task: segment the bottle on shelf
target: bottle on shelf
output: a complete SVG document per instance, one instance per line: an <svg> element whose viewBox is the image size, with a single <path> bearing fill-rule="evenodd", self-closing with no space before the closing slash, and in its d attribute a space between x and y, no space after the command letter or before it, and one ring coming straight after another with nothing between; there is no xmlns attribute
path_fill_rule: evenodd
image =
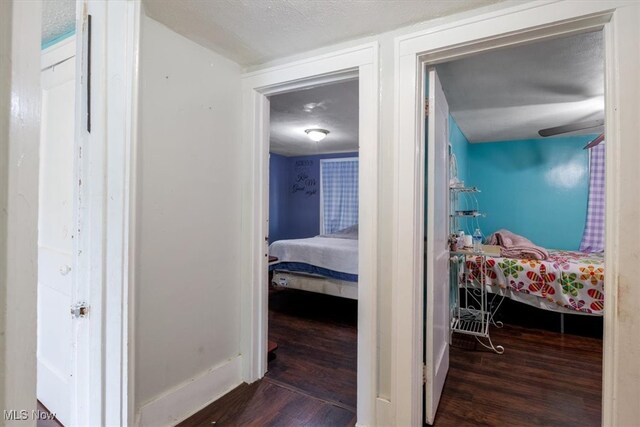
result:
<svg viewBox="0 0 640 427"><path fill-rule="evenodd" d="M482 234L479 228L476 228L475 232L474 232L472 237L473 239L473 251L477 253L483 252L482 251Z"/></svg>

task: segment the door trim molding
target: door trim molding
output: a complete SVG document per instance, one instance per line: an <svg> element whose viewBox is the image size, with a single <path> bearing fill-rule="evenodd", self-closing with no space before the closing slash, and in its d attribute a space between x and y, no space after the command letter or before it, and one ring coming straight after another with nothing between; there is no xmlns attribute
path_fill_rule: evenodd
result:
<svg viewBox="0 0 640 427"><path fill-rule="evenodd" d="M357 421L359 425L374 425L377 390L377 284L378 138L379 133L378 68L378 43L370 43L246 74L243 77L243 158L247 160L243 185L243 222L245 226L243 237L243 261L242 296L241 350L243 357L243 379L250 383L264 376L267 367L266 352L268 303L267 280L267 249L265 238L268 234L267 186L268 180L269 128L269 106L267 96L311 86L350 79L357 76L359 80L359 165L359 204L359 276L358 299L358 374Z"/></svg>
<svg viewBox="0 0 640 427"><path fill-rule="evenodd" d="M0 106L0 213L0 310L0 347L2 351L0 358L0 405L3 409L36 410L36 357L38 204L39 152L41 112L40 62L41 24L41 2L26 2L10 0L0 2Z"/></svg>
<svg viewBox="0 0 640 427"><path fill-rule="evenodd" d="M134 353L133 314L135 171L135 149L137 138L137 113L139 34L141 5L139 1L99 2L84 0L77 3L76 15L79 27L76 33L76 141L75 152L79 159L75 177L77 188L75 224L80 231L74 248L76 270L73 300L87 300L90 305L89 317L78 320L75 331L79 344L75 347L77 415L73 425L129 425L133 423L133 361ZM91 132L87 132L87 68L83 51L87 35L84 30L86 14L92 15L91 82Z"/></svg>
<svg viewBox="0 0 640 427"><path fill-rule="evenodd" d="M43 71L48 68L54 66L62 61L75 57L76 53L76 38L75 34L65 39L42 50L41 57L41 70Z"/></svg>
<svg viewBox="0 0 640 427"><path fill-rule="evenodd" d="M424 254L424 243L420 233L424 229L420 215L423 208L421 203L424 186L422 162L425 146L418 117L422 98L419 94L420 79L424 79L423 65L452 60L502 47L536 41L598 29L604 29L607 55L606 67L606 114L608 139L607 150L607 179L606 270L605 287L606 301L604 341L603 404L603 425L616 425L614 381L617 361L613 356L618 318L611 313L616 313L618 265L618 230L615 222L615 207L619 205L618 184L621 176L614 163L620 154L619 88L616 71L621 60L619 48L614 38L619 31L616 16L620 8L630 6L631 2L554 2L547 1L517 6L395 38L395 62L397 93L394 146L396 150L396 175L394 181L394 231L393 242L394 254L392 274L394 287L392 327L393 334L392 375L392 399L394 420L397 425L422 425L422 379L423 279L420 273Z"/></svg>

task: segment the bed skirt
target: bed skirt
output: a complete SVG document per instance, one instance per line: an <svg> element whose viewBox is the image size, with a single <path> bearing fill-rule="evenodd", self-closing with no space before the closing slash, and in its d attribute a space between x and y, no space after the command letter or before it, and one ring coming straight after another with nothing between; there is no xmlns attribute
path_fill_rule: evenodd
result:
<svg viewBox="0 0 640 427"><path fill-rule="evenodd" d="M272 280L272 284L279 287L302 290L335 296L357 300L358 294L358 289L357 282L349 282L331 278L297 273L289 273L281 271L274 271Z"/></svg>

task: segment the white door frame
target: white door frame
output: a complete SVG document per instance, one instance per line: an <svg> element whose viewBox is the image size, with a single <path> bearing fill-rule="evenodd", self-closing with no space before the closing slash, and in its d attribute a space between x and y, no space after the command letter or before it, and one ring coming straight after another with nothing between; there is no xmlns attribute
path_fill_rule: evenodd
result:
<svg viewBox="0 0 640 427"><path fill-rule="evenodd" d="M424 253L422 196L424 192L424 135L420 134L422 114L419 90L425 64L434 64L505 46L521 44L604 27L606 49L606 119L607 135L606 256L603 385L603 425L618 425L616 416L622 405L616 401L618 360L613 355L618 348L618 279L621 269L636 268L620 264L618 243L622 238L619 231L620 205L619 185L621 181L620 162L621 150L635 155L633 134L637 135L637 105L631 95L624 96L622 82L637 86L638 78L619 70L638 70L637 44L637 30L638 11L631 9L632 2L545 2L525 4L448 24L417 33L396 38L396 76L398 87L395 121L395 139L397 174L394 183L396 199L395 205L393 282L394 286L393 321L392 403L397 425L422 425L423 287L422 266ZM637 200L632 197L624 208L631 212ZM626 107L629 118L620 114Z"/></svg>
<svg viewBox="0 0 640 427"><path fill-rule="evenodd" d="M41 2L10 1L0 1L0 352L0 409L32 411L36 409L36 356L38 197L40 122L41 111L40 54ZM3 418L2 424L15 424ZM36 423L27 421L29 425Z"/></svg>
<svg viewBox="0 0 640 427"><path fill-rule="evenodd" d="M83 214L76 220L81 229L91 231L77 236L83 241L73 248L80 263L75 266L74 281L81 290L75 297L92 296L89 318L92 322L77 322L83 345L78 345L74 370L78 373L75 394L77 413L73 425L131 425L127 402L127 381L132 381L133 375L127 373L128 305L129 288L127 262L129 258L129 194L131 164L130 149L134 146L136 131L138 34L140 5L136 0L119 2L78 2L78 17L86 10L95 17L93 78L94 88L92 102L96 129L89 135L77 130L75 151L80 157L81 170L74 174L81 192L77 207ZM8 144L0 148L10 156L0 170L10 181L1 181L0 202L9 208L10 217L0 227L2 243L8 240L6 250L0 249L0 267L6 275L8 299L2 303L0 326L5 334L2 344L12 349L1 357L0 403L7 409L36 409L36 333L37 215L38 171L37 152L40 129L40 2L1 2L0 21L3 35L8 35L0 45L3 55L9 54L13 60L2 66L0 121L9 128L0 130L9 136ZM84 69L78 69L76 107L83 105ZM13 93L15 111L9 109L4 103L9 90ZM76 52L77 64L81 65L82 51Z"/></svg>
<svg viewBox="0 0 640 427"><path fill-rule="evenodd" d="M378 101L378 43L371 43L243 75L243 136L245 167L243 198L243 221L245 228L243 235L243 277L241 326L243 365L243 381L254 382L265 374L267 366L267 351L268 284L267 279L268 194L269 115L267 96L311 86L338 81L357 76L359 80L359 228L358 340L357 419L358 425L374 425L377 388L377 207L379 110Z"/></svg>
<svg viewBox="0 0 640 427"><path fill-rule="evenodd" d="M133 211L135 156L134 150L137 133L137 99L140 2L136 0L105 2L82 0L77 2L76 61L76 145L74 151L78 157L75 179L78 188L75 209L78 234L75 244L74 302L87 301L90 307L88 316L75 322L76 345L74 353L75 388L73 405L76 409L73 425L132 425L133 372L131 368L133 361L132 325L133 241ZM87 75L87 15L91 15L91 75ZM87 81L91 80L91 132L87 130Z"/></svg>

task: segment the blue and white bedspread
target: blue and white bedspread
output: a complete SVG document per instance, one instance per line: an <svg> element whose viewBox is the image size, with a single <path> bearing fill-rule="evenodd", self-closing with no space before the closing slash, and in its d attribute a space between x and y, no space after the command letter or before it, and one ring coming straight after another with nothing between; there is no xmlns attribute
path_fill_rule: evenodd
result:
<svg viewBox="0 0 640 427"><path fill-rule="evenodd" d="M277 241L271 244L269 250L269 254L278 258L278 263L298 263L306 264L341 273L358 276L358 240L349 238L338 238L317 236L311 238L284 240ZM274 269L278 270L278 264L275 264Z"/></svg>

